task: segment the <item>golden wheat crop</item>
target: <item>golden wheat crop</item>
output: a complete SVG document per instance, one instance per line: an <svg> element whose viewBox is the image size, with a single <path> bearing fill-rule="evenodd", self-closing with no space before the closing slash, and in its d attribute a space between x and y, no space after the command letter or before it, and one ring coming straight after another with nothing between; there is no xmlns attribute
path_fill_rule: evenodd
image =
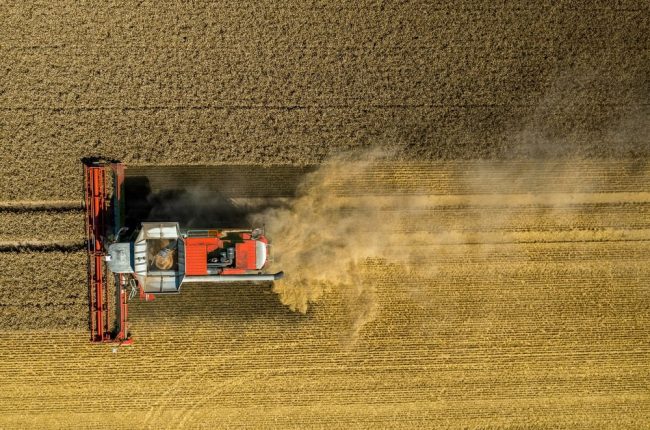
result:
<svg viewBox="0 0 650 430"><path fill-rule="evenodd" d="M23 3L2 9L0 26L4 29L0 57L5 70L0 98L0 199L76 199L81 185L80 158L96 155L120 159L130 164L316 164L343 150L385 145L409 160L497 158L555 153L607 157L615 155L650 155L647 144L647 7L639 2L598 2L589 6L563 2L515 2L496 9L490 2L472 1L441 5L422 1L391 4L376 1L305 4L267 0L253 4L198 2L191 10L166 4L124 2L118 5L66 0L49 3Z"/></svg>
<svg viewBox="0 0 650 430"><path fill-rule="evenodd" d="M85 239L84 226L84 218L82 212L78 210L72 211L3 211L0 207L0 243L20 243L26 241L36 242L82 244Z"/></svg>
<svg viewBox="0 0 650 430"><path fill-rule="evenodd" d="M65 328L87 328L88 310L86 280L86 255L84 251L70 252L0 252L0 305L2 309L0 316L0 323L4 329L16 329L49 328L55 331Z"/></svg>
<svg viewBox="0 0 650 430"><path fill-rule="evenodd" d="M355 428L645 428L650 420L650 263L650 233L649 8L642 1L513 1L463 0L451 2L315 1L110 2L61 0L45 2L0 2L0 429ZM158 297L154 303L131 302L129 321L135 345L116 348L88 343L81 158L96 156L122 160L144 188L128 198L132 206L160 205L165 191L188 192L171 210L194 216L187 203L231 204L233 213L253 212L274 241L275 266L288 276L274 285L185 285L180 296Z"/></svg>

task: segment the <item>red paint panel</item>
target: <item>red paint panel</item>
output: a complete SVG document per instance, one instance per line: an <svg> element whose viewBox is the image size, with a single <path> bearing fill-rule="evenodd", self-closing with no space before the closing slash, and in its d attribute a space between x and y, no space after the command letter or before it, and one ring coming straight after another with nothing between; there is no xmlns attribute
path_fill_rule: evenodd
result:
<svg viewBox="0 0 650 430"><path fill-rule="evenodd" d="M243 269L254 270L256 263L256 244L254 240L245 240L244 242L235 244L235 250L236 268Z"/></svg>
<svg viewBox="0 0 650 430"><path fill-rule="evenodd" d="M185 271L186 275L207 275L207 257L208 253L222 246L222 241L217 238L187 238L185 241Z"/></svg>
<svg viewBox="0 0 650 430"><path fill-rule="evenodd" d="M204 245L196 245L192 246L186 245L185 254L185 271L186 275L207 275L207 253Z"/></svg>
<svg viewBox="0 0 650 430"><path fill-rule="evenodd" d="M227 269L223 269L222 274L225 275L237 275L246 274L246 270L244 269L239 269L225 268Z"/></svg>

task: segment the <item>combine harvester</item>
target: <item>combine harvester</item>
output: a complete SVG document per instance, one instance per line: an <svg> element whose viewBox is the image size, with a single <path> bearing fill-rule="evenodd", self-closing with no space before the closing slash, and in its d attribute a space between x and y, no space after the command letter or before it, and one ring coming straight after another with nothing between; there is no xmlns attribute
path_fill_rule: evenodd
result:
<svg viewBox="0 0 650 430"><path fill-rule="evenodd" d="M183 283L198 282L209 283L247 281L273 281L281 278L283 273L267 274L263 271L269 260L270 245L262 229L228 229L182 230L178 222L142 222L138 228L130 230L124 226L124 167L122 163L92 159L83 161L88 261L88 282L91 342L131 344L132 340L128 331L128 300L138 296L141 300L152 301L155 295L179 293ZM111 301L115 302L115 311L111 312Z"/></svg>

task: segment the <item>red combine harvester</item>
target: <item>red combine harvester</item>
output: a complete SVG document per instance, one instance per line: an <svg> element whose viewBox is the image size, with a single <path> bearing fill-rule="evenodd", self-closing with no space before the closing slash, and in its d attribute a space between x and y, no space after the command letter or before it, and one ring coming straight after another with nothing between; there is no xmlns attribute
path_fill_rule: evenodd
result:
<svg viewBox="0 0 650 430"><path fill-rule="evenodd" d="M179 293L182 284L198 282L208 283L246 281L273 281L282 278L282 272L271 274L263 273L269 259L270 245L262 229L228 229L182 230L178 222L142 222L137 229L130 231L124 226L124 167L123 163L98 160L84 160L84 180L88 261L88 282L91 341L99 343L119 343L123 345L132 343L128 329L128 300L137 296L143 300L152 301L155 295ZM111 312L111 301L115 302L115 311Z"/></svg>

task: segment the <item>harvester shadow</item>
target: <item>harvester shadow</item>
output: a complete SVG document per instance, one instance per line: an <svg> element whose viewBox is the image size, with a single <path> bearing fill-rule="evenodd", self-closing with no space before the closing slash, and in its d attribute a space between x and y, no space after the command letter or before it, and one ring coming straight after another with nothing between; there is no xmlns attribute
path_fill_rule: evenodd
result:
<svg viewBox="0 0 650 430"><path fill-rule="evenodd" d="M268 209L282 206L286 204L285 200L275 199L238 199L227 196L216 190L212 190L195 187L188 189L163 189L152 191L148 178L139 176L125 178L125 225L132 230L137 229L141 222L150 221L163 221L179 222L181 228L213 228L236 227L251 227L248 222L249 217Z"/></svg>

